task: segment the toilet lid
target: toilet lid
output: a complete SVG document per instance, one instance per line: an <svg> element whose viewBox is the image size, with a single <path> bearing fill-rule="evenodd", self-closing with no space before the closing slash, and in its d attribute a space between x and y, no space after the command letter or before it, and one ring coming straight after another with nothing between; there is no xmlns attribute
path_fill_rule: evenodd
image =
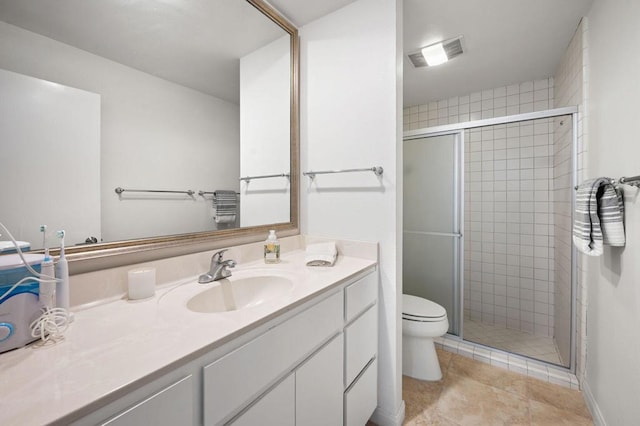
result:
<svg viewBox="0 0 640 426"><path fill-rule="evenodd" d="M403 317L409 319L422 320L439 319L446 316L446 310L438 304L429 300L423 298L405 294L403 294Z"/></svg>

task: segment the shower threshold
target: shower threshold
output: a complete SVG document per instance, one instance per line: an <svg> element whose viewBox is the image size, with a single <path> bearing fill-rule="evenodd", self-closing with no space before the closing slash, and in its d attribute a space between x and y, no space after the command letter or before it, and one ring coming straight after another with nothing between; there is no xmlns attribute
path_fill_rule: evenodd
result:
<svg viewBox="0 0 640 426"><path fill-rule="evenodd" d="M521 374L537 379L563 386L569 388L579 390L580 385L576 375L567 368L518 354L513 353L500 349L489 347L479 343L470 342L462 339L458 336L447 334L444 336L434 339L436 348L446 351L454 353L502 368L509 371Z"/></svg>

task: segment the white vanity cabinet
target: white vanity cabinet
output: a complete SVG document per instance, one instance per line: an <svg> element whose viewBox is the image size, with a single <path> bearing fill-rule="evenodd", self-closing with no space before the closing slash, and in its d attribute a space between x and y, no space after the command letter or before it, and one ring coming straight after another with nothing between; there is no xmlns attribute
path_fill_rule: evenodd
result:
<svg viewBox="0 0 640 426"><path fill-rule="evenodd" d="M212 363L204 367L204 425L224 424L242 408L258 397L272 385L291 372L328 340L342 331L343 299L342 292L337 292L290 319L276 326L260 336ZM341 375L341 368L335 371L336 375Z"/></svg>
<svg viewBox="0 0 640 426"><path fill-rule="evenodd" d="M338 425L342 424L343 412L342 383L342 365L343 356L342 333L340 333L318 351L284 379L269 390L230 423L234 426L285 426L292 425L317 426Z"/></svg>
<svg viewBox="0 0 640 426"><path fill-rule="evenodd" d="M345 347L344 380L344 426L361 426L365 424L377 406L377 357L378 333L377 276L373 273L345 287L345 327L344 331Z"/></svg>
<svg viewBox="0 0 640 426"><path fill-rule="evenodd" d="M377 342L378 326L377 303L377 273L369 271L304 303L258 326L254 329L204 355L198 356L77 421L79 425L137 426L141 424L166 425L247 425L275 426L298 425L304 426L365 425L377 405Z"/></svg>

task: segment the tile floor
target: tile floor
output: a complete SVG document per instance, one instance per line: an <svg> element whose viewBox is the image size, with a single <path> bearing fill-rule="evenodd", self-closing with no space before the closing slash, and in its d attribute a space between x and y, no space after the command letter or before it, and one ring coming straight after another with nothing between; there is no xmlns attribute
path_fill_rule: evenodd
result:
<svg viewBox="0 0 640 426"><path fill-rule="evenodd" d="M436 382L421 381L403 376L403 399L406 405L405 426L429 425L460 426L526 425L593 425L592 421L581 392L518 374L466 357L438 349L438 354L444 378Z"/></svg>
<svg viewBox="0 0 640 426"><path fill-rule="evenodd" d="M554 364L561 365L561 360L554 342L553 338L538 336L524 332L466 319L464 325L464 335L466 340L478 343L498 349L530 357Z"/></svg>

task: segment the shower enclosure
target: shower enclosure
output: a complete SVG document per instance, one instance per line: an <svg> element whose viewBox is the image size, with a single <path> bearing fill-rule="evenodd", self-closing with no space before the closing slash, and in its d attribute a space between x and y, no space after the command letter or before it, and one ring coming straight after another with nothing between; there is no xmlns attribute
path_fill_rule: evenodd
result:
<svg viewBox="0 0 640 426"><path fill-rule="evenodd" d="M551 110L435 127L405 132L404 143L404 186L403 273L404 293L426 298L446 307L450 322L449 335L478 344L574 369L575 289L575 255L571 240L571 230L576 168L575 140L576 108L561 108Z"/></svg>

